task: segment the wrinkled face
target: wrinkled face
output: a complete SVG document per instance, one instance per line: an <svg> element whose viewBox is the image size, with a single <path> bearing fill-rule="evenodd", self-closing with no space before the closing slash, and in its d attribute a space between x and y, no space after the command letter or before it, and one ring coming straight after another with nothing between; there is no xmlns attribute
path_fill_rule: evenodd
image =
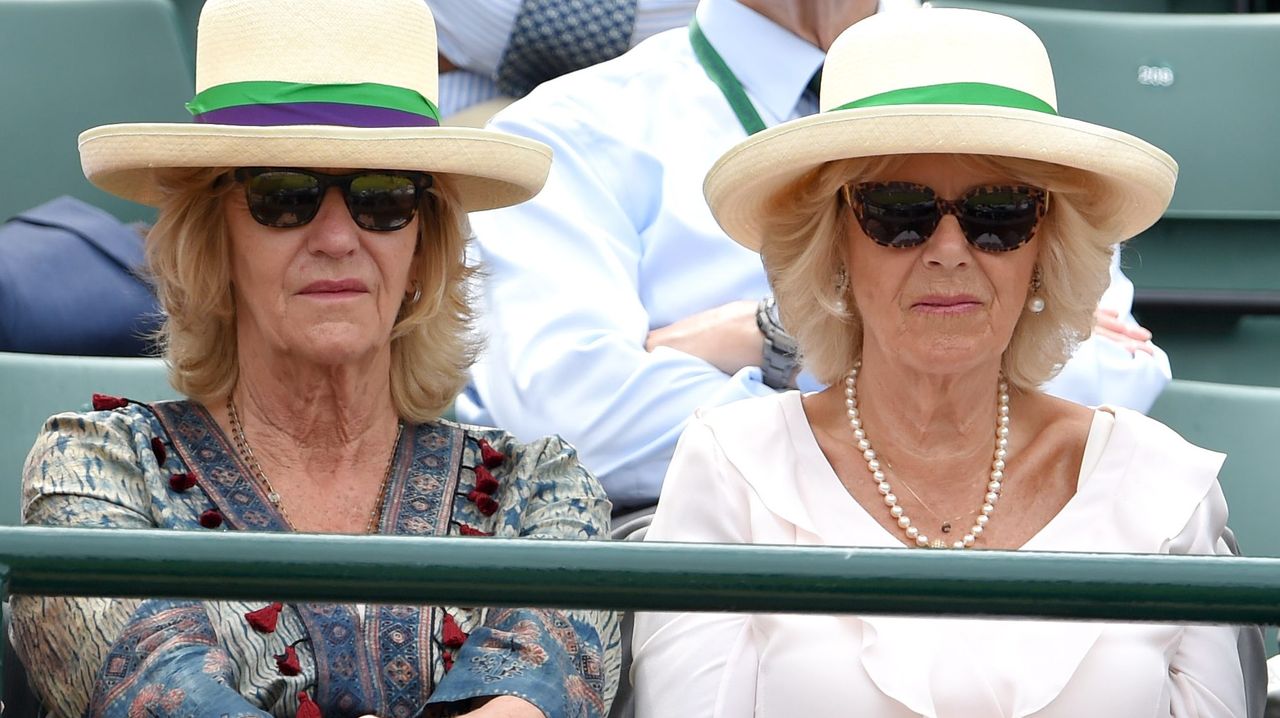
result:
<svg viewBox="0 0 1280 718"><path fill-rule="evenodd" d="M944 216L931 237L921 245L904 249L877 245L850 217L844 252L854 303L863 319L863 356L877 354L925 373L955 373L993 361L998 364L1024 308L1041 241L1038 236L1015 250L997 253L978 250L966 241L955 216ZM947 155L915 155L885 176L868 177L869 181L918 183L932 187L941 199L955 199L977 186L1027 184L1018 178L972 171Z"/></svg>
<svg viewBox="0 0 1280 718"><path fill-rule="evenodd" d="M230 233L231 270L237 313L237 337L242 351L263 351L288 356L304 362L328 366L345 364L387 349L397 314L411 292L410 278L415 270L415 252L420 218L416 215L405 228L389 232L368 231L355 224L338 187L329 187L315 219L300 227L284 229L262 226L250 215L243 190L239 185L225 197L224 210ZM316 171L333 174L347 171L322 170Z"/></svg>

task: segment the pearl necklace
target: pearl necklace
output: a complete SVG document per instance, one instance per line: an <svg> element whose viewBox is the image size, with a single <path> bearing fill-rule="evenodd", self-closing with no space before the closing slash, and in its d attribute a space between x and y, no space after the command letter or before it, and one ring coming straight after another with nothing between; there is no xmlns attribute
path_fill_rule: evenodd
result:
<svg viewBox="0 0 1280 718"><path fill-rule="evenodd" d="M847 416L858 448L862 453L879 493L893 518L909 540L919 547L948 548L947 543L940 539L931 540L914 526L900 505L862 426L856 401L856 383L860 362L845 377L845 403ZM983 503L974 524L964 536L950 545L952 549L971 548L983 533L998 502L1004 479L1009 430L1009 398L1007 382L1001 377L998 386L998 417L995 447L989 481Z"/></svg>

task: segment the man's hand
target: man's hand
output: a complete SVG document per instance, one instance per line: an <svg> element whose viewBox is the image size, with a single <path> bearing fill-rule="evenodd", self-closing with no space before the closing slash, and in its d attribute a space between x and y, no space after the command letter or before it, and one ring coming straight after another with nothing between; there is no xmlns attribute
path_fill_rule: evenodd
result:
<svg viewBox="0 0 1280 718"><path fill-rule="evenodd" d="M756 322L757 301L741 300L700 312L650 332L645 345L646 350L651 352L659 346L669 347L703 359L730 376L746 366L760 366L763 355L763 339Z"/></svg>
<svg viewBox="0 0 1280 718"><path fill-rule="evenodd" d="M1150 355L1154 353L1154 348L1150 341L1152 337L1151 332L1141 326L1128 324L1119 319L1118 311L1099 308L1095 312L1095 323L1094 334L1115 341L1127 350L1132 356L1141 351Z"/></svg>
<svg viewBox="0 0 1280 718"><path fill-rule="evenodd" d="M515 696L500 696L485 700L482 705L460 716L459 718L546 718L545 714L533 704Z"/></svg>

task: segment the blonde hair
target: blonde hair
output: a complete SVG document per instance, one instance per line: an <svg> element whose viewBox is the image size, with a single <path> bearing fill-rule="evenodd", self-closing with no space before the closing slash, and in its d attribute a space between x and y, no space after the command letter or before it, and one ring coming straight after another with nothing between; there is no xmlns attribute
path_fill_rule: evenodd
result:
<svg viewBox="0 0 1280 718"><path fill-rule="evenodd" d="M169 169L159 178L163 197L157 222L148 235L146 247L147 266L166 317L155 338L169 366L169 381L178 391L205 404L227 397L238 380L236 313L230 279L230 241L222 203L236 185L224 181L226 168ZM466 262L465 245L469 230L451 181L436 175L431 190L420 199L417 275L411 278L424 290L419 301L403 306L391 333L391 393L397 412L405 421L422 422L439 417L466 383L467 373L481 346L470 330L473 317L468 289L473 269Z"/></svg>
<svg viewBox="0 0 1280 718"><path fill-rule="evenodd" d="M1044 188L1050 195L1048 210L1032 241L1039 244L1040 297L1046 302L1043 313L1022 313L1003 356L1003 370L1010 384L1022 390L1034 390L1058 372L1081 340L1088 337L1093 327L1095 308L1109 282L1109 267L1114 245L1124 238L1116 234L1112 220L1126 199L1106 192L1098 178L1081 171L1037 161L978 155L955 155L961 166L976 172L992 172ZM861 356L862 320L850 292L841 293L837 278L844 265L844 247L853 217L839 197L844 184L891 173L906 161L905 155L832 161L812 170L769 198L770 220L761 254L778 306L782 323L798 342L805 367L820 380L831 385L849 371ZM842 312L838 309L841 300L849 306Z"/></svg>

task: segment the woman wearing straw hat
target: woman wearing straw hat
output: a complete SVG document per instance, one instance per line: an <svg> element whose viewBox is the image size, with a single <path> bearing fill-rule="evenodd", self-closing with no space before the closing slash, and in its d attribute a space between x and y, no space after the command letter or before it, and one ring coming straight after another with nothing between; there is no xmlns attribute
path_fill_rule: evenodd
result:
<svg viewBox="0 0 1280 718"><path fill-rule="evenodd" d="M1037 390L1089 331L1114 246L1159 219L1173 192L1177 166L1163 151L1125 133L1057 116L1050 64L1038 37L1011 18L968 10L931 9L873 17L844 32L827 56L821 96L824 112L761 132L729 151L709 173L704 187L714 214L731 237L762 254L786 326L794 332L808 367L832 386L825 391L748 400L695 417L679 443L648 540L1052 551L1223 554L1227 508L1215 476L1224 457L1191 445L1159 423L1126 409L1086 409ZM636 617L634 674L639 716L1184 716L1244 716L1245 698L1236 627L902 618L651 614Z"/></svg>
<svg viewBox="0 0 1280 718"><path fill-rule="evenodd" d="M99 187L160 208L146 251L166 316L162 337L173 384L191 400L147 405L116 397L95 396L95 412L50 418L29 457L24 483L24 521L36 525L370 534L598 538L607 532L609 504L597 483L558 438L521 444L504 432L454 424L438 418L462 383L475 350L466 295L465 212L519 203L539 191L551 160L544 145L505 134L437 126L434 22L422 0L351 3L344 0L209 0L200 23L195 124L132 124L94 128L79 138L85 172ZM14 600L14 637L40 695L55 715L414 716L604 716L617 681L617 617L607 612L400 606L28 598Z"/></svg>

